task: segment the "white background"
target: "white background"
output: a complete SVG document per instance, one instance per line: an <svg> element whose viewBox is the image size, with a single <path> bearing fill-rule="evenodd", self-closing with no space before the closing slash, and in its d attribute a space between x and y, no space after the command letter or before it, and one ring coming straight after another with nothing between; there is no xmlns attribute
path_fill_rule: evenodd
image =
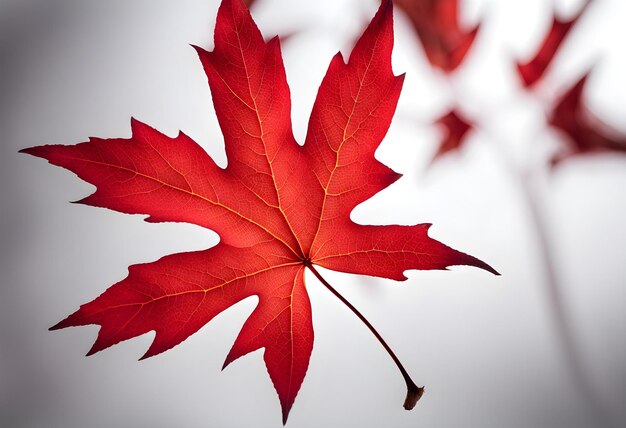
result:
<svg viewBox="0 0 626 428"><path fill-rule="evenodd" d="M98 327L86 327L50 332L46 329L127 275L127 265L151 261L169 253L205 248L217 242L216 234L187 224L148 224L136 217L69 203L93 191L69 172L16 152L21 148L44 144L74 144L90 137L129 137L131 115L170 135L184 130L223 166L227 164L204 73L190 44L211 48L217 0L151 1L1 0L0 5L0 275L0 427L279 427L280 407L258 351L220 372L221 363L254 303L251 299L230 309L178 347L152 359L136 362L151 342L150 334L127 342L85 359ZM396 117L376 156L405 177L354 211L354 220L367 223L434 223L431 236L485 260L502 273L500 278L476 269L454 267L448 272L410 272L405 283L325 272L325 276L363 312L390 343L418 384L426 384L426 395L412 412L403 411L404 385L391 360L365 327L311 276L307 277L314 313L316 340L309 370L288 422L288 427L600 427L569 374L553 328L536 240L516 184L497 155L500 146L518 162L536 167L559 139L545 129L540 103L521 92L513 72L512 57L530 58L550 23L552 1L469 0L464 3L462 22L485 21L473 50L451 86L427 64L406 19L396 11L395 73L408 73ZM626 155L604 155L569 161L549 175L537 169L558 270L584 362L592 377L593 391L616 420L624 424L626 393L626 258ZM296 137L302 142L315 93L334 52L347 49L378 5L362 0L259 0L252 13L266 36L298 32L283 45ZM626 25L626 1L597 0L568 39L541 93L554 94L596 63L586 96L590 106L603 119L626 134ZM467 112L485 124L484 130L470 134L466 149L427 168L441 132L428 124L446 111L456 95ZM554 0L564 18L576 12L581 1Z"/></svg>

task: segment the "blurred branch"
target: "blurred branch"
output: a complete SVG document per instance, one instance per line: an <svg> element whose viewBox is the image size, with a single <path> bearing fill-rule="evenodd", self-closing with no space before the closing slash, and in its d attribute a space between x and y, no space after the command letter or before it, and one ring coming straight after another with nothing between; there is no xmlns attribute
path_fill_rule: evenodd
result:
<svg viewBox="0 0 626 428"><path fill-rule="evenodd" d="M549 225L542 207L543 203L538 191L534 185L533 174L517 174L520 193L525 203L529 217L531 228L535 235L538 258L541 262L544 273L546 297L557 339L564 359L570 372L577 391L584 400L598 423L598 427L618 427L612 419L609 411L600 399L594 384L593 379L583 360L583 356L577 342L571 315L564 298L563 287L556 270L554 246L550 238Z"/></svg>

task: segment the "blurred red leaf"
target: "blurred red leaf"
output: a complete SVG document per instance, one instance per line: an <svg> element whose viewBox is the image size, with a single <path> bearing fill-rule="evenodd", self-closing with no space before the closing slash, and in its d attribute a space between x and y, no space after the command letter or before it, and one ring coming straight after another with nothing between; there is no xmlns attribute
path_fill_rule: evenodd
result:
<svg viewBox="0 0 626 428"><path fill-rule="evenodd" d="M480 25L468 30L460 28L458 21L458 0L394 0L397 5L409 18L417 35L423 46L427 57L432 66L436 67L447 73L454 71L463 61L474 41Z"/></svg>
<svg viewBox="0 0 626 428"><path fill-rule="evenodd" d="M553 157L551 164L555 165L572 156L597 152L626 152L626 135L621 135L594 115L586 106L583 98L585 85L589 76L588 72L572 87L564 94L551 113L549 120L549 124L567 136L565 140L566 146L563 150Z"/></svg>
<svg viewBox="0 0 626 428"><path fill-rule="evenodd" d="M443 137L433 158L433 162L447 153L458 150L461 148L465 140L466 135L473 127L473 123L463 117L457 110L454 109L434 122L444 130Z"/></svg>
<svg viewBox="0 0 626 428"><path fill-rule="evenodd" d="M551 63L566 37L572 28L584 13L591 1L587 0L577 15L570 20L564 21L555 16L553 18L552 26L542 42L535 56L528 62L524 64L517 63L517 67L518 73L523 82L524 86L530 88L540 80Z"/></svg>
<svg viewBox="0 0 626 428"><path fill-rule="evenodd" d="M222 311L247 297L258 296L258 305L243 326L223 366L248 353L264 347L264 361L280 400L285 422L306 373L313 346L313 331L310 303L304 280L305 267L318 274L313 265L344 272L404 280L407 269L442 269L463 263L496 272L480 260L452 249L428 236L429 224L376 226L355 224L349 214L359 204L396 181L400 176L374 158L374 153L389 128L403 83L403 76L393 76L391 65L393 38L391 1L385 1L356 45L346 65L340 53L334 57L320 87L310 119L305 145L298 146L291 131L290 98L278 38L266 43L241 0L224 0L219 8L215 30L215 49L211 52L196 48L207 76L220 126L224 136L229 167L221 169L192 139L181 133L173 139L134 119L131 139L95 139L73 146L52 145L30 148L23 151L75 172L81 178L95 185L98 190L80 202L132 214L147 214L149 222L188 222L212 229L220 235L220 243L207 250L170 255L152 263L130 266L128 277L107 289L103 294L56 325L53 329L93 324L102 326L88 355L120 342L155 330L156 336L143 358L159 354L181 343Z"/></svg>

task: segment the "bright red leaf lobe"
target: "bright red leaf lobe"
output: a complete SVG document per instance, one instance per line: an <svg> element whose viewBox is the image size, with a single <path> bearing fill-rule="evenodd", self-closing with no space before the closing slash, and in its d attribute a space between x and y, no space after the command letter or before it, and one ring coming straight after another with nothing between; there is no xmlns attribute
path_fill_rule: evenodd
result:
<svg viewBox="0 0 626 428"><path fill-rule="evenodd" d="M556 55L566 37L585 11L591 0L587 0L578 14L574 17L566 21L554 16L551 27L540 46L536 54L529 62L522 64L518 63L517 66L518 73L522 80L526 88L531 87L537 83L541 79Z"/></svg>
<svg viewBox="0 0 626 428"><path fill-rule="evenodd" d="M459 26L458 15L458 0L394 0L395 4L405 13L410 20L424 48L425 53L431 65L440 69L446 73L451 73L462 63L474 42L479 29L479 24L471 29L464 29Z"/></svg>
<svg viewBox="0 0 626 428"><path fill-rule="evenodd" d="M549 121L550 125L562 132L566 137L566 146L554 156L551 162L555 165L568 158L576 155L603 152L626 152L626 136L613 129L598 118L586 107L583 98L584 90L589 74L586 74L564 94L552 111Z"/></svg>
<svg viewBox="0 0 626 428"><path fill-rule="evenodd" d="M458 111L453 109L445 115L435 121L435 124L440 126L444 132L438 148L433 158L433 161L450 152L459 150L464 143L466 134L473 128L473 124L463 117Z"/></svg>

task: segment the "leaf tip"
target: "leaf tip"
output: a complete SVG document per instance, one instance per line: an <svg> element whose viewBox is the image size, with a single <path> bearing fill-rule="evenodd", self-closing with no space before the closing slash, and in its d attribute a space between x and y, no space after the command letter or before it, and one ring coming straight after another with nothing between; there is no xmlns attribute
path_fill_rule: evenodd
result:
<svg viewBox="0 0 626 428"><path fill-rule="evenodd" d="M136 117L132 116L130 118L131 129L133 129L140 124L140 122Z"/></svg>
<svg viewBox="0 0 626 428"><path fill-rule="evenodd" d="M138 360L139 361L143 361L155 355L156 354L151 353L149 348L149 350L144 353Z"/></svg>
<svg viewBox="0 0 626 428"><path fill-rule="evenodd" d="M72 317L76 314L73 314L60 321L54 325L48 328L48 331L54 331L62 329L69 327L72 327L78 325L74 322L72 322Z"/></svg>
<svg viewBox="0 0 626 428"><path fill-rule="evenodd" d="M36 147L31 147L25 148L18 150L18 153L22 154L26 154L37 157L45 158L47 152L46 147L47 146L34 146Z"/></svg>
<svg viewBox="0 0 626 428"><path fill-rule="evenodd" d="M287 403L281 403L282 413L282 420L283 426L285 426L287 422L288 418L293 402L291 404Z"/></svg>
<svg viewBox="0 0 626 428"><path fill-rule="evenodd" d="M87 202L88 197L85 197L77 200L69 201L69 203L74 204L78 204L87 205L86 200Z"/></svg>
<svg viewBox="0 0 626 428"><path fill-rule="evenodd" d="M479 259L472 257L472 261L471 265L475 267L477 267L489 272L497 276L501 276L501 274L491 266L485 262Z"/></svg>
<svg viewBox="0 0 626 428"><path fill-rule="evenodd" d="M376 15L372 21L374 21L379 15L381 20L390 19L394 20L393 19L393 1L391 0L382 0L379 9L376 14Z"/></svg>
<svg viewBox="0 0 626 428"><path fill-rule="evenodd" d="M386 10L391 9L393 8L393 4L392 0L382 0L381 3L381 10Z"/></svg>
<svg viewBox="0 0 626 428"><path fill-rule="evenodd" d="M231 350L226 357L224 362L221 368L221 371L225 370L232 362L236 360L239 356L238 356L234 354L232 348Z"/></svg>
<svg viewBox="0 0 626 428"><path fill-rule="evenodd" d="M141 140L143 135L143 138L148 138L146 137L155 131L154 129L145 123L131 116L130 122L131 128L131 134L133 139L137 139Z"/></svg>
<svg viewBox="0 0 626 428"><path fill-rule="evenodd" d="M55 331L64 328L61 324L62 324L62 321L48 328L48 331Z"/></svg>
<svg viewBox="0 0 626 428"><path fill-rule="evenodd" d="M87 357L91 356L95 354L101 350L94 344L91 348L85 355Z"/></svg>
<svg viewBox="0 0 626 428"><path fill-rule="evenodd" d="M206 50L199 46L194 44L189 44L199 55L207 52Z"/></svg>

